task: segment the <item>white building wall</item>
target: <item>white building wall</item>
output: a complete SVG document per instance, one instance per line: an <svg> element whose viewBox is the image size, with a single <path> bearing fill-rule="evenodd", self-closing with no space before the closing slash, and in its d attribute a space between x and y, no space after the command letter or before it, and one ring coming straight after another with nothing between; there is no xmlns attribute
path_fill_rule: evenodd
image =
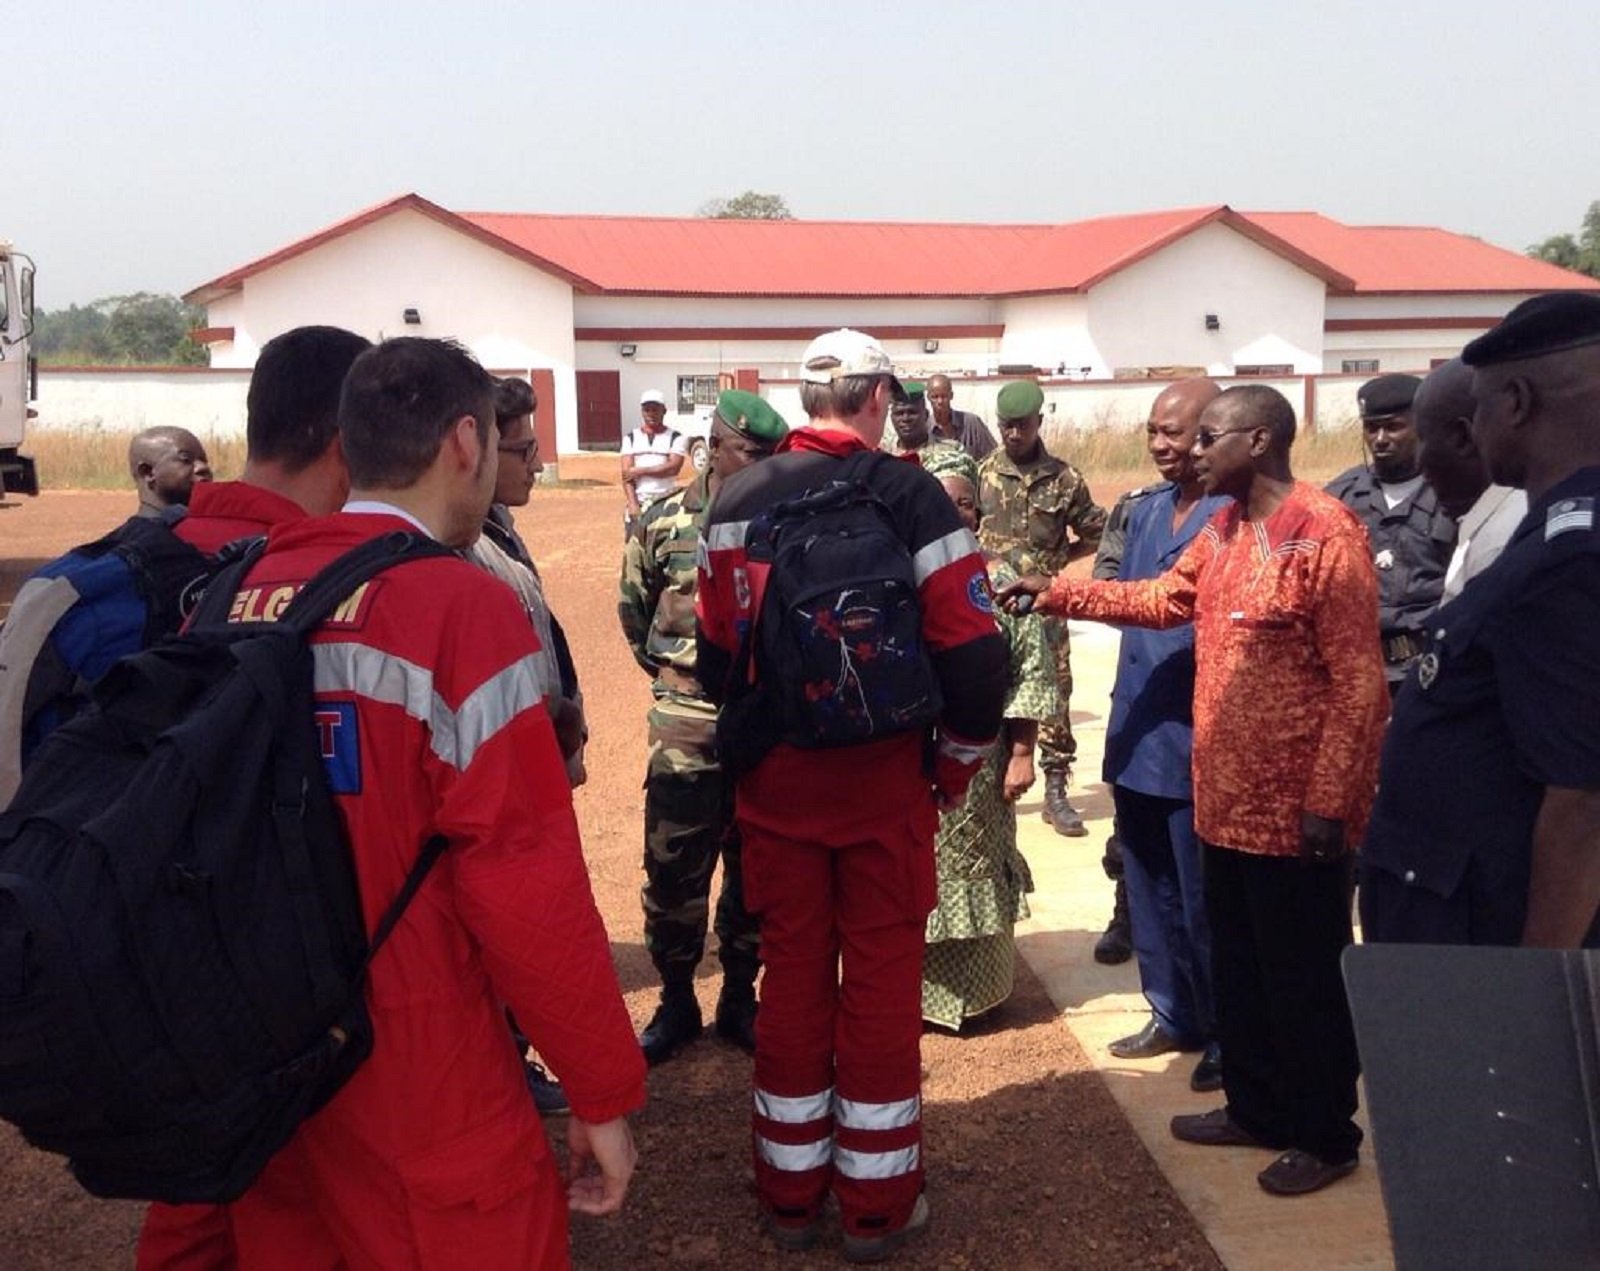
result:
<svg viewBox="0 0 1600 1271"><path fill-rule="evenodd" d="M1048 369L1065 368L1071 372L1102 378L1110 374L1089 329L1089 297L1082 295L1051 295L1047 296L1007 298L1003 303L1002 312L1006 329L998 360L1000 364L1032 365Z"/></svg>
<svg viewBox="0 0 1600 1271"><path fill-rule="evenodd" d="M577 449L573 300L571 285L407 208L364 226L245 280L241 294L208 307L208 325L235 327L235 341L213 350L213 366L250 367L268 338L299 325L318 322L345 327L374 340L403 335L455 338L468 347L486 367L502 369L548 368L555 373L558 452ZM402 318L405 308L418 309L422 322L408 327Z"/></svg>
<svg viewBox="0 0 1600 1271"><path fill-rule="evenodd" d="M998 302L983 298L825 298L606 296L579 294L574 299L575 323L581 327L791 327L814 326L824 329L849 325L872 333L875 326L950 325L992 324L1001 321Z"/></svg>
<svg viewBox="0 0 1600 1271"><path fill-rule="evenodd" d="M1533 293L1488 294L1482 293L1439 293L1435 294L1367 295L1330 295L1327 300L1327 319L1422 317L1492 317L1498 320Z"/></svg>
<svg viewBox="0 0 1600 1271"><path fill-rule="evenodd" d="M1326 283L1221 224L1212 223L1099 283L1089 293L1088 327L1103 358L1094 374L1111 374L1118 368L1157 366L1198 366L1213 374L1228 374L1240 365L1280 364L1292 366L1297 374L1321 372ZM1208 332L1204 320L1207 313L1218 315L1221 329Z"/></svg>

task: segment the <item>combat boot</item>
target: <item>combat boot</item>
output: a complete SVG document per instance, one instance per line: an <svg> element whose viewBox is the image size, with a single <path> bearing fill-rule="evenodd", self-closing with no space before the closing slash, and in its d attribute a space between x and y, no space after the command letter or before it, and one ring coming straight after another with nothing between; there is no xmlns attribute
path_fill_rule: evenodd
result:
<svg viewBox="0 0 1600 1271"><path fill-rule="evenodd" d="M1047 770L1043 810L1043 817L1059 834L1069 837L1085 837L1088 832L1081 816L1068 799L1066 789L1068 775L1067 770Z"/></svg>
<svg viewBox="0 0 1600 1271"><path fill-rule="evenodd" d="M1118 879L1115 885L1114 912L1109 924L1094 946L1093 955L1096 962L1107 965L1124 964L1132 955L1131 925L1125 881Z"/></svg>
<svg viewBox="0 0 1600 1271"><path fill-rule="evenodd" d="M755 1050L755 1023L758 1007L753 983L729 978L725 976L714 1017L714 1028L717 1035L752 1054Z"/></svg>
<svg viewBox="0 0 1600 1271"><path fill-rule="evenodd" d="M664 986L659 1006L638 1039L648 1066L656 1066L670 1058L681 1048L699 1037L703 1024L700 1009L691 986Z"/></svg>

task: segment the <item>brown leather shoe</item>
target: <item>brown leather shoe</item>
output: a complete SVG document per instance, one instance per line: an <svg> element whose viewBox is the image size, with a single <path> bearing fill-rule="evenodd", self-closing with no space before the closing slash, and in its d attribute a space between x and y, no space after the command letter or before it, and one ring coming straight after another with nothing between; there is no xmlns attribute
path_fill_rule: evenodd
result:
<svg viewBox="0 0 1600 1271"><path fill-rule="evenodd" d="M1233 1146L1264 1147L1268 1146L1231 1119L1226 1108L1218 1108L1206 1113L1173 1116L1170 1123L1170 1131L1173 1137L1181 1141L1206 1146Z"/></svg>
<svg viewBox="0 0 1600 1271"><path fill-rule="evenodd" d="M1258 1183L1264 1191L1277 1196L1296 1196L1308 1194L1322 1189L1353 1172L1360 1163L1357 1157L1341 1163L1329 1163L1301 1149L1292 1149L1285 1152L1258 1175Z"/></svg>

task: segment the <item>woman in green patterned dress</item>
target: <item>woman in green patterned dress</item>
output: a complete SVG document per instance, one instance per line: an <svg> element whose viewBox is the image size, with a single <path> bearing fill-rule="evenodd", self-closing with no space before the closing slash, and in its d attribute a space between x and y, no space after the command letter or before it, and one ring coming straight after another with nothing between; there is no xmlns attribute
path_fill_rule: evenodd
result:
<svg viewBox="0 0 1600 1271"><path fill-rule="evenodd" d="M1015 956L1012 926L1030 913L1025 899L1033 884L1029 869L1016 844L1015 801L1035 783L1033 755L1039 722L1054 718L1058 708L1055 672L1042 621L1037 615L1013 615L997 610L994 616L1010 648L1010 678L1003 730L993 752L973 780L963 805L944 815L937 838L938 903L927 922L922 1008L925 1021L953 1030L1001 1004L1013 990ZM933 468L970 530L978 529L974 473L943 463ZM999 589L1017 576L1004 562L991 556L987 562L992 587Z"/></svg>

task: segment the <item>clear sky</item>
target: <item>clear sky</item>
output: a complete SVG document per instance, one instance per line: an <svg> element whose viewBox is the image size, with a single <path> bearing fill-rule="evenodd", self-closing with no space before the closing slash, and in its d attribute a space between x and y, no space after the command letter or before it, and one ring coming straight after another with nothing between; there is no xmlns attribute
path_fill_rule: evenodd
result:
<svg viewBox="0 0 1600 1271"><path fill-rule="evenodd" d="M0 9L0 234L36 258L43 308L136 290L180 292L373 203L412 190L451 209L692 215L707 198L753 189L782 194L799 217L1040 222L1218 202L1244 210L1314 209L1349 222L1436 224L1520 250L1551 233L1573 231L1600 190L1600 6L1592 1L1296 3L1291 0L1014 0L986 3L815 0L511 3L336 0L19 0Z"/></svg>

